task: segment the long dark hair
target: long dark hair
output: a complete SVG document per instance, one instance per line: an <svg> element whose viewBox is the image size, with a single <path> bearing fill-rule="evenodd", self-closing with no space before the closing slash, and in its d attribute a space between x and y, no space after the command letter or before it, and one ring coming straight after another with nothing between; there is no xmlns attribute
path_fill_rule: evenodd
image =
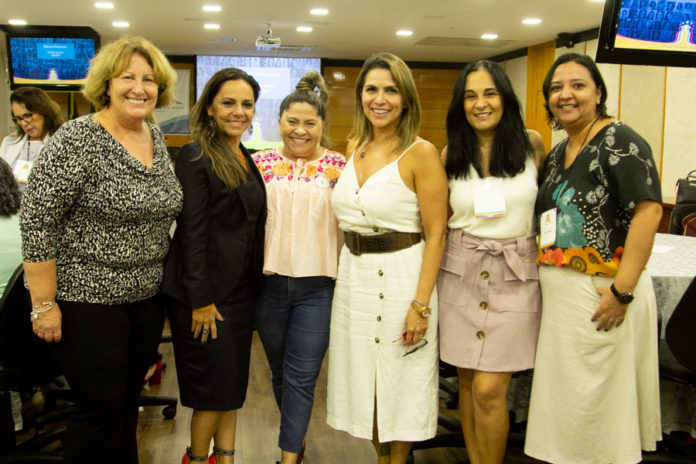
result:
<svg viewBox="0 0 696 464"><path fill-rule="evenodd" d="M15 178L9 165L4 159L0 158L0 216L4 216L8 217L17 214L19 210L21 197Z"/></svg>
<svg viewBox="0 0 696 464"><path fill-rule="evenodd" d="M215 73L207 83L199 99L193 108L189 125L192 139L200 145L202 154L210 158L213 171L228 188L233 189L245 182L246 173L238 156L234 153L226 134L219 129L212 116L208 115L207 109L211 106L220 89L225 82L233 80L244 80L252 89L255 103L258 99L260 88L258 82L251 76L242 70L235 68L225 68Z"/></svg>
<svg viewBox="0 0 696 464"><path fill-rule="evenodd" d="M599 119L604 119L612 117L608 113L606 104L607 98L607 89L602 76L595 62L589 56L576 53L566 53L557 58L548 71L543 82L542 90L545 100L544 106L546 111L547 119L552 125L554 129L563 129L563 125L560 122L553 114L548 104L551 82L556 69L561 65L570 62L576 63L586 68L594 82L595 86L601 90L600 102L596 106L596 111Z"/></svg>
<svg viewBox="0 0 696 464"><path fill-rule="evenodd" d="M44 123L43 132L39 135L42 139L46 134L53 135L63 123L65 119L61 113L60 106L55 102L42 90L36 87L24 86L16 88L10 97L10 102L13 103L23 104L29 112L41 114L44 118ZM16 132L18 136L23 136L25 131L16 123Z"/></svg>
<svg viewBox="0 0 696 464"><path fill-rule="evenodd" d="M467 120L464 108L464 100L467 76L474 71L484 70L489 73L502 100L503 112L501 119L495 130L489 162L489 171L492 176L505 177L512 177L524 171L525 161L533 152L521 114L520 105L508 77L503 69L495 62L488 60L481 60L467 65L460 73L456 81L446 121L448 141L445 168L448 178L467 178L471 167L475 168L479 176L483 176L479 160L480 146L476 133Z"/></svg>

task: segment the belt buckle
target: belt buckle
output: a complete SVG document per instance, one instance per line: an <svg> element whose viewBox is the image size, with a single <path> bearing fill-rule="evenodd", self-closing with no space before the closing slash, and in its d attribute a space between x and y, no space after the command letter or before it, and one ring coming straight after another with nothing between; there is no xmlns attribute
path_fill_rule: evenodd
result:
<svg viewBox="0 0 696 464"><path fill-rule="evenodd" d="M353 244L353 250L354 248L353 254L359 256L362 254L360 248L360 236L358 233L354 233L353 236L354 241Z"/></svg>
<svg viewBox="0 0 696 464"><path fill-rule="evenodd" d="M358 256L361 255L360 247L359 242L359 235L354 232L349 232L345 234L346 242L351 253Z"/></svg>

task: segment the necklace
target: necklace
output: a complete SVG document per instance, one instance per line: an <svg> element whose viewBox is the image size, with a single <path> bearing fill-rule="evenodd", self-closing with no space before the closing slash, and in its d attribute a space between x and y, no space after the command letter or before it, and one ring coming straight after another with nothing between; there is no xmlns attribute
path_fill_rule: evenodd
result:
<svg viewBox="0 0 696 464"><path fill-rule="evenodd" d="M374 149L383 147L384 146L392 143L394 139L391 139L387 141L380 144L375 147L369 148L368 150L367 146L373 142L369 142L365 147L365 151L364 149L359 155L360 159L365 158L366 155L367 157L368 152Z"/></svg>
<svg viewBox="0 0 696 464"><path fill-rule="evenodd" d="M573 164L574 160L576 159L582 150L592 129L596 123L599 119L599 115L597 115L590 126L586 132L584 137L577 151L573 160L570 164Z"/></svg>
<svg viewBox="0 0 696 464"><path fill-rule="evenodd" d="M363 151L359 155L360 163L360 170L358 171L356 166L355 168L358 175L359 181L359 189L364 183L362 168L362 161L371 149L367 149L368 143ZM393 143L393 139L391 139L378 145L374 149L380 148L384 146L388 146Z"/></svg>

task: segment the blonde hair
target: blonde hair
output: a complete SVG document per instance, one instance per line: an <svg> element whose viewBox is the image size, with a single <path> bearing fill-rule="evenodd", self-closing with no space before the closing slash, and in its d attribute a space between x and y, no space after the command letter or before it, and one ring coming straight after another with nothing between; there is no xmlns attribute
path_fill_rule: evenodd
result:
<svg viewBox="0 0 696 464"><path fill-rule="evenodd" d="M280 106L279 113L279 118L294 103L306 103L314 107L322 121L326 122L327 107L329 95L325 81L318 71L308 71L300 80L296 86L296 90L285 97ZM326 148L330 148L331 143L329 138L326 134L326 125L321 135L320 145Z"/></svg>
<svg viewBox="0 0 696 464"><path fill-rule="evenodd" d="M397 136L400 144L395 149L402 150L407 148L417 136L420 128L421 110L418 94L412 74L405 62L394 54L383 52L372 55L366 60L356 80L355 95L355 111L353 127L348 137L348 141L357 147L371 140L373 136L371 124L364 112L362 104L362 93L367 74L374 69L384 69L389 71L403 98L403 109L397 129Z"/></svg>
<svg viewBox="0 0 696 464"><path fill-rule="evenodd" d="M92 61L81 93L99 110L109 106L110 99L107 93L110 80L123 72L127 67L133 55L138 54L142 56L153 69L154 79L158 86L158 96L156 104L156 108L167 106L174 101L176 88L177 74L165 56L156 46L146 39L141 37L123 37L102 47Z"/></svg>

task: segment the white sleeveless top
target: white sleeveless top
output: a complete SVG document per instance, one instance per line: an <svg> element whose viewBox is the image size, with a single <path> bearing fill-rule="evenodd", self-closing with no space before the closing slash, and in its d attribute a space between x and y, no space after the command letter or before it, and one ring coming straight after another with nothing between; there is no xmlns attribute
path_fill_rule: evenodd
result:
<svg viewBox="0 0 696 464"><path fill-rule="evenodd" d="M345 231L351 231L367 235L372 235L391 231L421 233L422 229L417 195L405 185L399 173L398 162L415 144L426 141L418 140L412 144L395 160L386 165L369 177L360 188L354 165L354 155L347 163L334 189L332 204L334 212L339 221L339 227Z"/></svg>
<svg viewBox="0 0 696 464"><path fill-rule="evenodd" d="M490 218L476 218L474 214L474 200L473 179L480 179L475 169L471 167L469 175L466 179L450 179L448 183L450 192L449 203L453 213L448 222L448 228L453 229L461 229L467 233L478 237L500 239L528 236L533 233L534 206L538 189L537 180L537 170L532 159L528 158L523 172L513 177L502 177L503 191L506 209L506 215L502 217Z"/></svg>

